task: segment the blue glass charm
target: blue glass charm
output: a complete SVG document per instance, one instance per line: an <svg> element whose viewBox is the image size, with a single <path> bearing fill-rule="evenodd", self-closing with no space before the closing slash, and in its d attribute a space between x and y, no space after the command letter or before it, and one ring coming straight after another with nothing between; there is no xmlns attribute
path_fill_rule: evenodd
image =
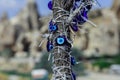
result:
<svg viewBox="0 0 120 80"><path fill-rule="evenodd" d="M57 31L58 29L57 25L52 23L52 21L50 21L49 26L49 31L53 32L51 31Z"/></svg>
<svg viewBox="0 0 120 80"><path fill-rule="evenodd" d="M48 6L48 7L51 11L53 7L53 2L51 1L49 1Z"/></svg>
<svg viewBox="0 0 120 80"><path fill-rule="evenodd" d="M64 37L58 37L57 39L57 43L61 45L64 44L65 40Z"/></svg>
<svg viewBox="0 0 120 80"><path fill-rule="evenodd" d="M58 25L49 25L49 31L56 31L58 29L57 26Z"/></svg>
<svg viewBox="0 0 120 80"><path fill-rule="evenodd" d="M55 41L56 41L56 44L60 46L63 45L67 44L68 43L66 39L65 35L61 35L63 36L58 36Z"/></svg>
<svg viewBox="0 0 120 80"><path fill-rule="evenodd" d="M72 71L72 74L73 80L76 80L76 76Z"/></svg>
<svg viewBox="0 0 120 80"><path fill-rule="evenodd" d="M58 38L57 36L56 43L59 45L63 45L64 44L66 40L64 36L59 36Z"/></svg>
<svg viewBox="0 0 120 80"><path fill-rule="evenodd" d="M50 52L53 48L53 44L49 41L47 41L47 43L46 47L48 52Z"/></svg>
<svg viewBox="0 0 120 80"><path fill-rule="evenodd" d="M75 65L76 63L75 58L73 57L71 57L71 65Z"/></svg>

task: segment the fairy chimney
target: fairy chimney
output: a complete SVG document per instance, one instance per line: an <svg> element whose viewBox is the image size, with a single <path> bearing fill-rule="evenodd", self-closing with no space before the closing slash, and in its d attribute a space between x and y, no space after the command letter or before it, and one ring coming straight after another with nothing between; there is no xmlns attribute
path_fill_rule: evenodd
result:
<svg viewBox="0 0 120 80"><path fill-rule="evenodd" d="M35 0L28 0L28 5L27 3L28 9L29 13L28 11L30 17L28 18L30 18L29 21L31 24L30 26L33 26L31 27L33 30L37 30L41 28L41 24L39 20L40 16L38 12L38 8L36 3Z"/></svg>

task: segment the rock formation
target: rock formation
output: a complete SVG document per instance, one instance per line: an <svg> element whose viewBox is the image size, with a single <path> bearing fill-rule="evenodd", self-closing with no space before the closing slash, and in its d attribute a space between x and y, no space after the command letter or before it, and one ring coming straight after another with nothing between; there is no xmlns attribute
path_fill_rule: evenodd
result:
<svg viewBox="0 0 120 80"><path fill-rule="evenodd" d="M28 2L25 8L21 10L19 14L18 15L14 17L9 20L7 17L8 16L4 14L0 21L0 49L1 51L6 48L9 48L15 53L19 52L20 50L24 50L23 51L28 53L28 52L32 51L30 49L31 45L33 48L32 43L35 43L39 37L40 27L41 29L42 24L39 20L40 16L38 12L37 5L34 0L28 0ZM30 36L34 36L35 39L32 39L34 38ZM35 36L38 35L38 36L36 39ZM36 50L38 50L37 48Z"/></svg>
<svg viewBox="0 0 120 80"><path fill-rule="evenodd" d="M120 0L114 0L114 1L113 5L111 9L113 10L111 11L114 11L117 17L118 21L119 25L118 23L119 28L118 26L119 38L119 50L120 48ZM120 50L119 51L120 53Z"/></svg>

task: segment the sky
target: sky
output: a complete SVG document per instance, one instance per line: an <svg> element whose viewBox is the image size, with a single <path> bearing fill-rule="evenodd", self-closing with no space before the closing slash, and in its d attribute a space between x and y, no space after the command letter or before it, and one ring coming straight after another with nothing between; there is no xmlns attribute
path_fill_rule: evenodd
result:
<svg viewBox="0 0 120 80"><path fill-rule="evenodd" d="M20 10L27 4L27 0L0 0L0 18L1 16L4 12L8 12L7 13L9 17L10 18L15 17L13 16L17 15L17 12L18 14ZM38 9L39 13L43 16L46 16L52 12L49 10L47 5L50 0L34 0L36 1L38 5ZM103 8L110 7L112 4L113 0L99 0L97 1L101 4L101 8ZM100 8L97 4L95 7L96 8Z"/></svg>

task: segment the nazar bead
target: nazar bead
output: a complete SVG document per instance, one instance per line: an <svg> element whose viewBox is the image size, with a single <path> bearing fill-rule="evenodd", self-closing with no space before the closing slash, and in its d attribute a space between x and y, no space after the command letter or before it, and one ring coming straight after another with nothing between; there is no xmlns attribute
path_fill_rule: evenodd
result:
<svg viewBox="0 0 120 80"><path fill-rule="evenodd" d="M70 45L71 46L67 39L65 35L59 35L60 36L56 37L55 41L57 43L55 44L59 46L66 45Z"/></svg>
<svg viewBox="0 0 120 80"><path fill-rule="evenodd" d="M49 31L56 31L58 29L57 26L58 25L49 25Z"/></svg>
<svg viewBox="0 0 120 80"><path fill-rule="evenodd" d="M65 36L58 36L56 39L56 43L57 45L61 45L65 44L66 40Z"/></svg>
<svg viewBox="0 0 120 80"><path fill-rule="evenodd" d="M72 56L71 59L71 65L75 65L76 63L75 57Z"/></svg>
<svg viewBox="0 0 120 80"><path fill-rule="evenodd" d="M52 21L50 21L49 26L49 31L53 32L51 31L57 31L58 30L58 26L57 25L52 23Z"/></svg>
<svg viewBox="0 0 120 80"><path fill-rule="evenodd" d="M57 39L57 43L61 45L64 44L65 40L63 37L58 37Z"/></svg>
<svg viewBox="0 0 120 80"><path fill-rule="evenodd" d="M51 1L49 1L48 6L48 7L51 11L53 7L53 2Z"/></svg>
<svg viewBox="0 0 120 80"><path fill-rule="evenodd" d="M48 52L50 52L53 48L53 46L52 41L51 43L48 39L46 47Z"/></svg>

